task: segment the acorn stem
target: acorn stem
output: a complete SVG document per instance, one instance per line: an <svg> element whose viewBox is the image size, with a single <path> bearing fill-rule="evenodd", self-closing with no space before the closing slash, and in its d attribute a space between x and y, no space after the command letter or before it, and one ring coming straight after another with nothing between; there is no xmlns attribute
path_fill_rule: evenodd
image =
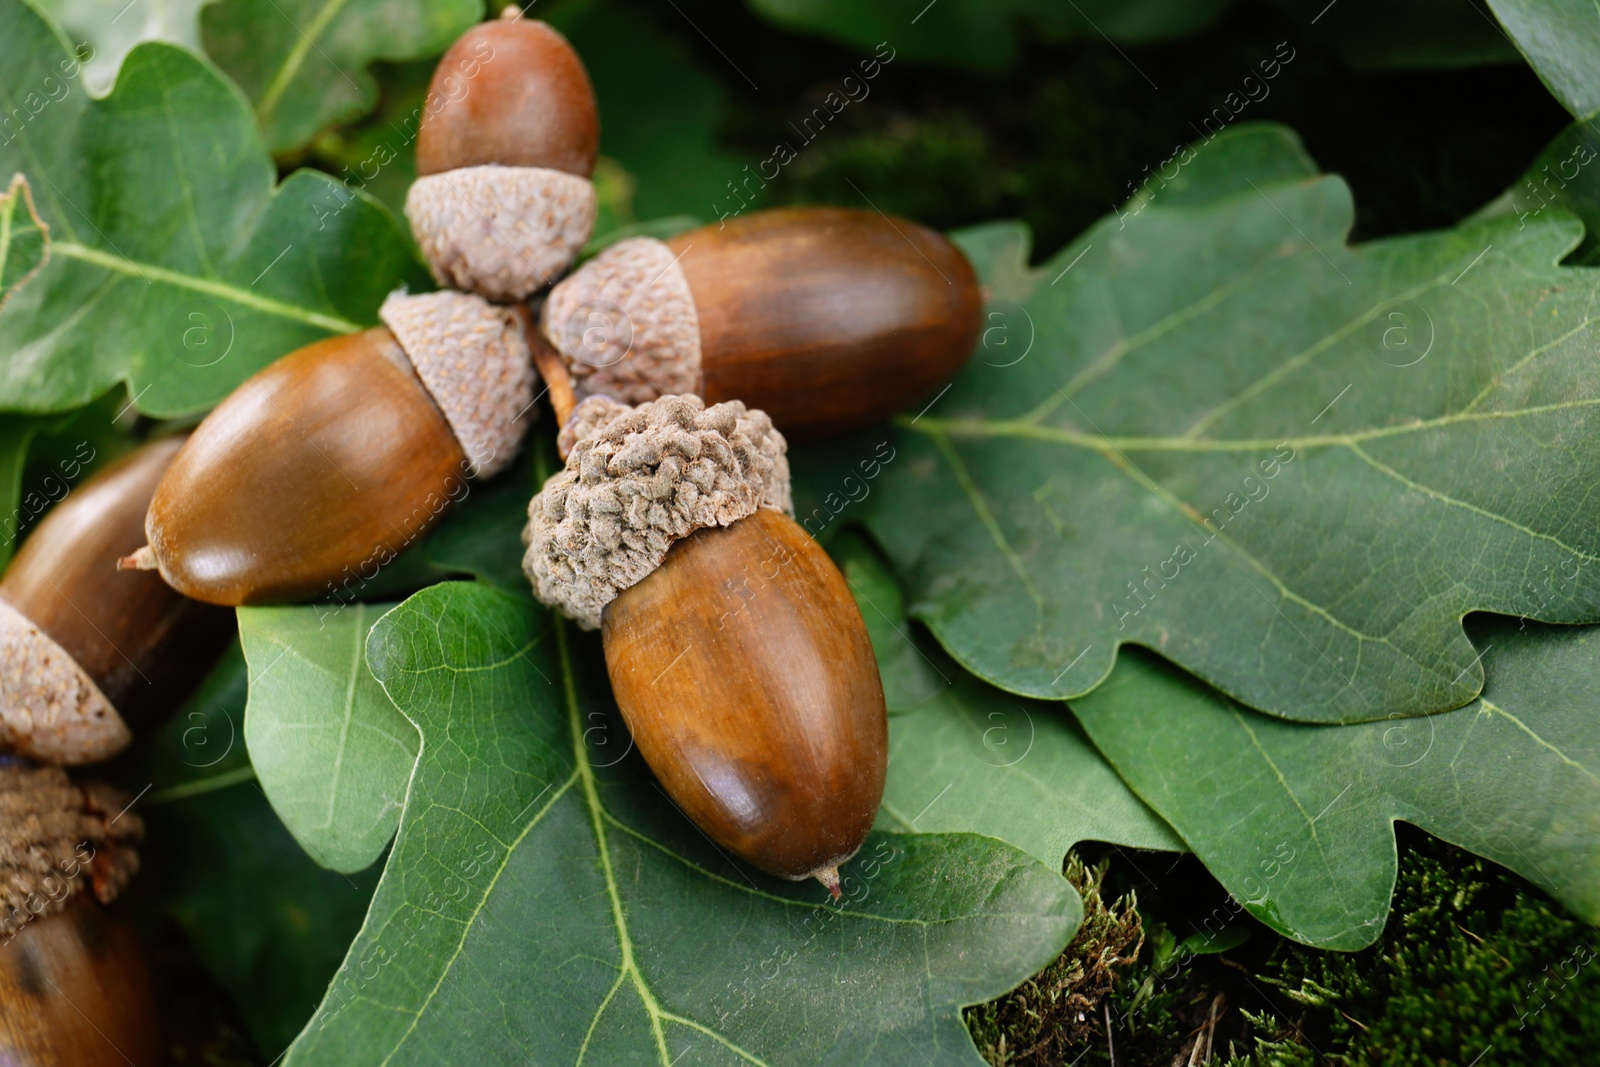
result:
<svg viewBox="0 0 1600 1067"><path fill-rule="evenodd" d="M129 555L117 559L117 567L118 571L129 570L135 570L146 571L158 569L158 560L153 549L147 544Z"/></svg>
<svg viewBox="0 0 1600 1067"><path fill-rule="evenodd" d="M829 866L812 873L814 877L829 890L833 900L839 900L842 895L839 872L837 866Z"/></svg>
<svg viewBox="0 0 1600 1067"><path fill-rule="evenodd" d="M536 328L526 330L533 362L545 383L558 428L566 424L576 404L576 397L565 361L544 337L542 331Z"/></svg>

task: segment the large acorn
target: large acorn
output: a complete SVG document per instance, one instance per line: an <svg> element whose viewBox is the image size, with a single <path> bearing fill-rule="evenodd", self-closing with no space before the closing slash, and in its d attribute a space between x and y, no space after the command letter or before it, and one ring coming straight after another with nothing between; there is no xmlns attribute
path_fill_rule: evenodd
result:
<svg viewBox="0 0 1600 1067"><path fill-rule="evenodd" d="M735 401L707 407L695 396L669 396L632 408L604 397L589 398L574 415L576 436L564 466L530 503L524 566L539 597L588 629L600 628L613 692L638 748L672 800L714 841L767 872L790 879L816 878L839 896L838 866L855 854L872 825L884 786L887 757L885 702L871 643L847 584L830 559L792 519L785 442L765 414Z"/></svg>
<svg viewBox="0 0 1600 1067"><path fill-rule="evenodd" d="M548 285L568 268L592 231L597 209L595 190L589 179L598 151L598 117L592 87L581 61L562 35L542 21L523 18L519 7L508 5L501 19L472 27L443 55L432 79L417 140L418 179L408 193L405 210L413 231L439 283L501 300L519 300Z"/></svg>
<svg viewBox="0 0 1600 1067"><path fill-rule="evenodd" d="M12 760L0 763L0 1062L9 1067L103 1067L112 1064L158 1067L165 1059L156 1005L142 953L132 931L105 908L137 869L138 857L132 846L144 833L139 815L125 810L130 798L101 785L75 786L58 767L34 767Z"/></svg>
<svg viewBox="0 0 1600 1067"><path fill-rule="evenodd" d="M468 492L467 478L492 476L510 462L517 451L533 396L534 375L526 343L524 311L493 306L475 295L443 292L414 296L392 294L379 312L386 326L311 344L249 378L196 428L156 490L144 528L149 544L124 562L142 569L159 568L163 579L187 596L217 604L242 605L327 597L348 600Z"/></svg>
<svg viewBox="0 0 1600 1067"><path fill-rule="evenodd" d="M791 439L832 434L882 419L930 394L969 358L977 340L981 310L980 288L967 258L946 237L914 223L876 213L818 207L764 211L680 234L666 241L635 237L609 247L553 288L541 310L541 331L551 347L534 351L563 422L562 398L602 394L636 404L669 394L694 394L712 404L737 398L763 411Z"/></svg>
<svg viewBox="0 0 1600 1067"><path fill-rule="evenodd" d="M181 436L156 440L122 458L70 492L33 530L0 582L0 749L20 753L39 761L70 765L108 759L127 745L134 729L177 707L203 676L232 634L231 614L184 598L154 575L116 574L116 561L144 542L144 519L157 485L185 442Z"/></svg>

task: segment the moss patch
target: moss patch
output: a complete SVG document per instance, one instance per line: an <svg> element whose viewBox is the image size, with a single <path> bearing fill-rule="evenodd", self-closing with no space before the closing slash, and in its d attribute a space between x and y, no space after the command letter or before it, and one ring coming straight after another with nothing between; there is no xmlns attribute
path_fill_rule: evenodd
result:
<svg viewBox="0 0 1600 1067"><path fill-rule="evenodd" d="M1504 869L1402 825L1399 877L1389 923L1378 943L1358 953L1319 952L1281 938L1236 908L1192 856L1163 872L1146 857L1113 849L1091 865L1071 854L1065 871L1084 897L1086 924L1059 959L1013 993L966 1012L979 1051L996 1067L1064 1065L1160 1065L1194 1062L1241 1067L1310 1067L1322 1064L1382 1067L1537 1065L1557 1067L1593 1062L1600 1044L1600 931L1573 918L1540 891Z"/></svg>

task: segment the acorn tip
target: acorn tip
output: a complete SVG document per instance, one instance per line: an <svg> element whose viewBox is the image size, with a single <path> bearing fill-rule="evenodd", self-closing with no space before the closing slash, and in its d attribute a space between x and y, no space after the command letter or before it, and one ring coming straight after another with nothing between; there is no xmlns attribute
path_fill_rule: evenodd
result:
<svg viewBox="0 0 1600 1067"><path fill-rule="evenodd" d="M814 877L828 889L833 900L838 900L842 896L839 873L836 866L829 866L815 872Z"/></svg>
<svg viewBox="0 0 1600 1067"><path fill-rule="evenodd" d="M119 558L117 562L118 571L129 570L136 570L145 571L158 569L158 561L153 550L149 545L145 545L129 555Z"/></svg>

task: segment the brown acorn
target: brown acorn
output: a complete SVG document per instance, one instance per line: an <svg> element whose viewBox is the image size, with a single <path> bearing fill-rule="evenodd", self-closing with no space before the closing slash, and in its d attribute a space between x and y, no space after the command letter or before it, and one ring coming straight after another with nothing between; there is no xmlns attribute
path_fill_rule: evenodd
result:
<svg viewBox="0 0 1600 1067"><path fill-rule="evenodd" d="M0 953L0 1062L9 1067L95 1067L127 1063L140 1067L156 1067L166 1061L155 1000L141 950L130 928L88 897L79 895L62 912L29 922Z"/></svg>
<svg viewBox="0 0 1600 1067"><path fill-rule="evenodd" d="M624 240L600 253L552 290L541 312L541 332L551 348L534 350L562 422L561 398L600 394L637 404L662 395L694 393L712 404L737 398L766 412L790 438L819 437L878 421L925 397L967 361L977 341L982 301L978 282L965 255L942 235L912 222L869 212L819 207L759 212L659 241L649 237Z"/></svg>
<svg viewBox="0 0 1600 1067"><path fill-rule="evenodd" d="M100 785L75 786L58 767L32 767L14 761L0 764L0 1062L9 1067L85 1067L127 1063L142 1067L155 1067L165 1061L156 1006L141 950L131 930L106 908L139 866L132 844L144 834L140 816L126 809L132 798Z"/></svg>
<svg viewBox="0 0 1600 1067"><path fill-rule="evenodd" d="M120 459L73 490L35 527L0 582L0 747L43 762L74 764L111 758L127 744L133 730L176 708L197 684L232 635L232 614L184 598L153 575L116 574L116 561L143 542L144 518L157 485L184 443L180 436L157 440Z"/></svg>
<svg viewBox="0 0 1600 1067"><path fill-rule="evenodd" d="M408 195L405 213L439 283L502 300L523 299L564 273L586 241L595 221L597 201L590 177L597 156L599 127L593 89L581 61L561 34L542 21L524 18L514 4L499 19L472 27L443 55L433 77L417 137L418 178Z"/></svg>
<svg viewBox="0 0 1600 1067"><path fill-rule="evenodd" d="M539 597L589 628L600 627L614 695L640 751L669 796L714 842L771 874L791 879L816 878L839 896L838 866L856 853L872 824L884 787L888 751L885 701L870 640L847 583L826 554L791 518L785 443L764 414L735 401L706 408L698 398L670 396L632 409L601 397L583 404L585 427L560 471L531 502L524 565Z"/></svg>
<svg viewBox="0 0 1600 1067"><path fill-rule="evenodd" d="M347 600L468 492L467 477L493 475L512 460L520 442L535 380L525 343L525 312L492 306L477 296L444 292L417 296L391 295L379 313L386 326L312 344L276 362L246 381L198 426L157 488L144 525L149 544L124 562L142 569L156 568L175 589L199 600L228 605L271 603L330 596Z"/></svg>

